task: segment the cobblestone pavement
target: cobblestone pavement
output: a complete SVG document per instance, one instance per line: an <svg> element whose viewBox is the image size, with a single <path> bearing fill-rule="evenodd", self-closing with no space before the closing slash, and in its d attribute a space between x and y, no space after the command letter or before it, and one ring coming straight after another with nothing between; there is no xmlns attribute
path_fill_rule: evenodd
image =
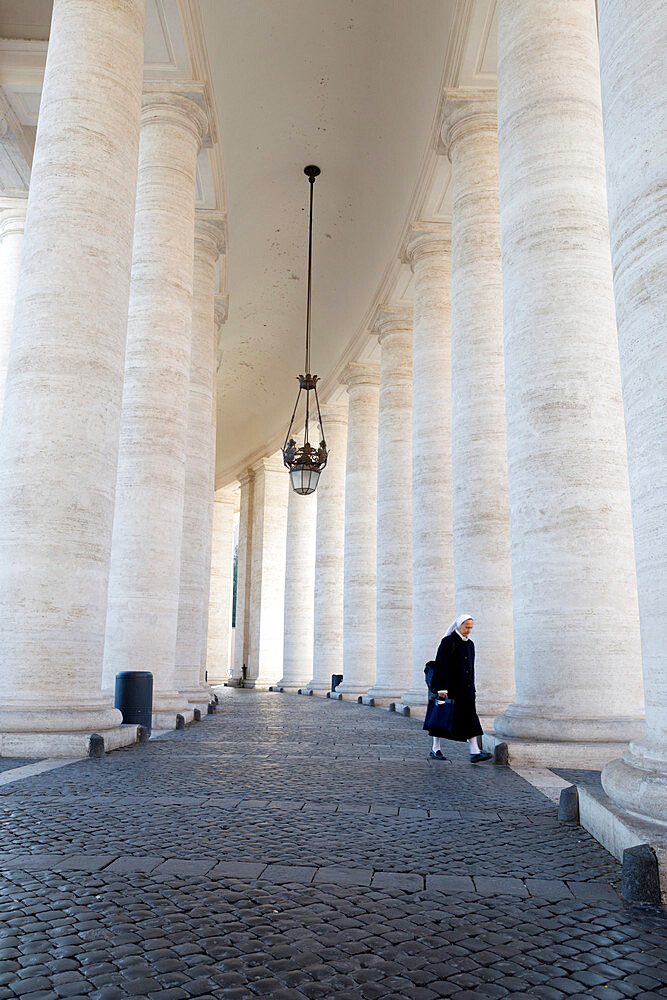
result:
<svg viewBox="0 0 667 1000"><path fill-rule="evenodd" d="M284 1000L521 998L525 1000L667 998L666 919L661 907L627 905L618 896L620 865L582 829L557 823L555 805L509 768L469 764L465 746L450 745L447 762L429 761L427 738L415 721L380 710L313 698L226 690L218 714L181 732L95 760L80 761L0 788L0 998L121 1000L126 997L166 1000L272 997Z"/></svg>

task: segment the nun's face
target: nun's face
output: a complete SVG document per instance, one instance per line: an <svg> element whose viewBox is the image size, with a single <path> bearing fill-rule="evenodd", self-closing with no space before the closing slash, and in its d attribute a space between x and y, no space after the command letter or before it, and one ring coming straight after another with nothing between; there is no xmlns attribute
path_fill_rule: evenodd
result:
<svg viewBox="0 0 667 1000"><path fill-rule="evenodd" d="M471 632L473 628L474 623L473 619L468 619L463 622L459 629L462 636L467 637Z"/></svg>

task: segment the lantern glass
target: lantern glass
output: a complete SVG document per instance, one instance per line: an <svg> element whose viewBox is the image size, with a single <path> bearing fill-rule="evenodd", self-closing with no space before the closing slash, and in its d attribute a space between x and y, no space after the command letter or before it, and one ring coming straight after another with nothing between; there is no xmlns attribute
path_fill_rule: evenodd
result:
<svg viewBox="0 0 667 1000"><path fill-rule="evenodd" d="M320 472L307 465L298 465L290 468L290 474L292 487L296 493L303 495L308 495L315 492L319 480Z"/></svg>

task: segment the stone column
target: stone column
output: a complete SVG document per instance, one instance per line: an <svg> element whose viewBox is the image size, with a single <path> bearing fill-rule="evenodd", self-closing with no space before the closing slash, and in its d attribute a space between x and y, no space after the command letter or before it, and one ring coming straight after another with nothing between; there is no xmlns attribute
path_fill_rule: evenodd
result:
<svg viewBox="0 0 667 1000"><path fill-rule="evenodd" d="M0 297L0 427L2 422L2 414L5 382L13 322L15 302L25 225L27 198L0 198L0 287L2 291Z"/></svg>
<svg viewBox="0 0 667 1000"><path fill-rule="evenodd" d="M594 5L573 0L500 0L498 7L498 122L508 458L516 662L516 701L496 722L496 730L505 736L564 742L623 743L643 729L638 617L627 467L606 208L602 130Z"/></svg>
<svg viewBox="0 0 667 1000"><path fill-rule="evenodd" d="M378 441L377 520L377 665L376 682L367 695L376 699L390 700L398 698L410 687L412 676L412 556L411 552L412 446L411 428L412 326L411 311L401 308L381 307L374 326L381 348Z"/></svg>
<svg viewBox="0 0 667 1000"><path fill-rule="evenodd" d="M234 546L234 522L239 492L229 487L216 492L214 504L213 533L210 586L210 604L208 624L208 684L219 685L226 683L231 672L230 660Z"/></svg>
<svg viewBox="0 0 667 1000"><path fill-rule="evenodd" d="M514 698L514 654L503 343L503 315L496 106L485 93L462 96L452 91L446 102L442 138L452 164L452 413L454 577L456 610L475 615L475 671L478 714L491 719L505 710Z"/></svg>
<svg viewBox="0 0 667 1000"><path fill-rule="evenodd" d="M624 808L661 821L667 816L667 678L663 664L667 640L667 543L665 539L667 484L667 437L665 433L667 353L664 330L667 301L665 273L667 267L664 157L660 157L659 137L665 134L664 10L652 3L631 3L627 0L598 0L598 11L602 97L611 244L634 528L647 730L645 738L632 744L624 756L605 767L602 780L606 791Z"/></svg>
<svg viewBox="0 0 667 1000"><path fill-rule="evenodd" d="M140 0L112 5L102 0L55 0L41 103L5 392L0 472L0 754L38 756L86 753L91 732L103 734L107 748L135 737L117 728L122 716L100 692L131 259L143 57L144 3Z"/></svg>
<svg viewBox="0 0 667 1000"><path fill-rule="evenodd" d="M209 549L210 545L209 495L212 499L211 452L214 364L216 333L214 310L216 260L224 248L224 216L218 212L198 210L196 214L188 423L186 449L183 524L180 564L180 585L176 649L175 683L177 688L193 708L205 710L212 696L201 677L204 612L204 597L207 592L207 567L210 573Z"/></svg>
<svg viewBox="0 0 667 1000"><path fill-rule="evenodd" d="M277 686L293 690L306 686L313 674L313 657L317 504L318 492L308 496L300 495L290 488L289 492L287 522L287 542L284 613L283 675ZM324 481L325 470L319 482Z"/></svg>
<svg viewBox="0 0 667 1000"><path fill-rule="evenodd" d="M238 681L242 680L247 674L250 650L250 606L253 546L254 494L254 473L250 468L239 478L240 488L240 503L236 593L235 639L233 657L233 677Z"/></svg>
<svg viewBox="0 0 667 1000"><path fill-rule="evenodd" d="M227 318L227 298L221 303L222 296L216 293L214 311L215 333L213 342L212 373L211 425L210 438L209 485L208 487L205 566L203 602L200 681L203 686L209 683L207 676L209 612L210 608L211 578L216 466L217 442L217 364L218 348L222 328ZM231 650L228 659L231 673Z"/></svg>
<svg viewBox="0 0 667 1000"><path fill-rule="evenodd" d="M287 514L289 476L280 456L275 455L261 460L253 466L254 480L249 636L248 675L249 686L265 688L276 684L282 674L283 649Z"/></svg>
<svg viewBox="0 0 667 1000"><path fill-rule="evenodd" d="M331 675L343 673L343 594L345 511L345 478L347 439L347 405L328 405L322 407L322 416L329 455L327 466L321 476L318 488L315 578L313 677L308 686L315 694L324 695L331 687Z"/></svg>
<svg viewBox="0 0 667 1000"><path fill-rule="evenodd" d="M424 674L425 663L434 657L441 639L455 614L452 525L451 328L451 233L448 225L422 223L411 228L403 256L411 264L414 274L412 373L412 592L413 601L412 658L412 684L401 700L411 706L426 705L428 696Z"/></svg>
<svg viewBox="0 0 667 1000"><path fill-rule="evenodd" d="M104 662L104 687L111 691L116 671L130 669L151 670L154 678L154 725L159 728L174 728L177 714L193 713L176 687L175 658L179 595L191 347L194 234L195 165L206 126L206 117L195 101L175 94L145 93L143 105L126 362Z"/></svg>
<svg viewBox="0 0 667 1000"><path fill-rule="evenodd" d="M340 378L347 387L349 400L347 455L345 486L344 597L343 626L343 682L337 689L345 699L354 699L365 694L374 683L376 675L376 583L377 561L377 459L380 366L370 363L350 362Z"/></svg>

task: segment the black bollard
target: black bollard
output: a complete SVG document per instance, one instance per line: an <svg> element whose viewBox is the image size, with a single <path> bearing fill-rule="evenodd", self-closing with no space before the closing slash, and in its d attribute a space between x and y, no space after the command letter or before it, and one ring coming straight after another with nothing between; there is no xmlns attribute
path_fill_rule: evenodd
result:
<svg viewBox="0 0 667 1000"><path fill-rule="evenodd" d="M105 744L104 737L96 733L90 735L89 744L89 757L94 758L103 758L105 755Z"/></svg>
<svg viewBox="0 0 667 1000"><path fill-rule="evenodd" d="M648 843L623 850L621 896L628 901L650 903L661 903L660 893L659 870L656 855Z"/></svg>
<svg viewBox="0 0 667 1000"><path fill-rule="evenodd" d="M195 707L194 712L194 716L193 721L197 722L201 721L201 710Z"/></svg>
<svg viewBox="0 0 667 1000"><path fill-rule="evenodd" d="M176 730L183 730L185 727L185 720L182 714L178 713L176 716Z"/></svg>
<svg viewBox="0 0 667 1000"><path fill-rule="evenodd" d="M149 742L150 738L150 732L146 727L142 725L138 725L137 730L137 742L143 744Z"/></svg>
<svg viewBox="0 0 667 1000"><path fill-rule="evenodd" d="M506 742L501 742L496 744L493 751L493 764L501 766L508 766L509 760L508 746Z"/></svg>
<svg viewBox="0 0 667 1000"><path fill-rule="evenodd" d="M579 823L579 812L578 791L576 786L571 785L561 790L560 795L558 813L558 821L563 822L577 824Z"/></svg>

